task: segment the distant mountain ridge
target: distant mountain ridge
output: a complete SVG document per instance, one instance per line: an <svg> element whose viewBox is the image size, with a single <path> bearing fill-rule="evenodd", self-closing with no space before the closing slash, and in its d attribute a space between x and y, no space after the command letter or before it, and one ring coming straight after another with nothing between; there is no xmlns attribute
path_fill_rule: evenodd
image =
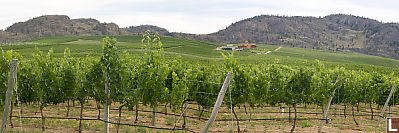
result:
<svg viewBox="0 0 399 133"><path fill-rule="evenodd" d="M72 19L65 15L46 15L31 19L25 22L19 22L14 24L9 27L4 31L0 30L0 43L6 43L11 42L24 41L42 37L65 36L70 36L93 35L124 35L144 33L147 29L158 32L163 35L170 33L167 30L156 26L147 25L137 26L131 26L128 28L119 28L118 24L112 23L100 23L98 20L90 18Z"/></svg>
<svg viewBox="0 0 399 133"><path fill-rule="evenodd" d="M124 30L128 32L130 34L137 34L137 35L145 33L148 29L149 30L153 32L157 32L160 36L161 35L165 36L170 35L170 32L164 28L158 27L159 26L145 25L141 25L139 26L131 26L127 28L124 28Z"/></svg>
<svg viewBox="0 0 399 133"><path fill-rule="evenodd" d="M122 33L117 24L111 23L101 23L94 19L71 19L67 16L63 15L47 15L31 19L25 22L16 23L9 27L5 31L7 32L26 35L28 37L27 39L39 38L40 37L62 36L85 35L118 35Z"/></svg>
<svg viewBox="0 0 399 133"><path fill-rule="evenodd" d="M172 34L173 37L184 38L203 41L219 43L241 43L245 41L261 44L277 45L316 49L320 49L336 51L350 51L379 56L397 59L399 59L399 23L382 23L375 20L351 15L335 14L321 18L296 16L292 17L265 15L257 16L236 22L224 29L214 33L204 35L200 35L176 33Z"/></svg>
<svg viewBox="0 0 399 133"><path fill-rule="evenodd" d="M295 16L291 17L283 16L263 15L257 16L239 21L232 24L226 28L215 33L198 35L194 34L180 33L170 32L163 28L149 25L133 26L125 28L119 28L119 26L113 23L101 23L97 20L93 19L71 19L67 16L63 15L46 15L31 19L25 22L15 23L4 31L0 31L0 43L30 40L35 38L57 36L101 35L120 35L141 34L148 30L155 31L163 36L167 36L218 43L241 43L247 41L252 43L276 45L328 50L337 51L350 51L392 58L399 59L399 23L383 23L375 20L357 16L341 14L335 14L322 17L307 17Z"/></svg>

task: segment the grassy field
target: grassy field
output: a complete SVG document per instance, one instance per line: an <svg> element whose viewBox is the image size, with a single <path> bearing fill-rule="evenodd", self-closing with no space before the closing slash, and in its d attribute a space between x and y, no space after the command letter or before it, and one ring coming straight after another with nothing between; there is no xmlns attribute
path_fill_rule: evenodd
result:
<svg viewBox="0 0 399 133"><path fill-rule="evenodd" d="M288 47L283 47L279 50L275 51L279 46L267 45L258 45L259 49L272 52L268 54L257 54L257 50L246 50L233 52L239 63L250 64L254 64L263 63L267 64L276 62L287 65L293 66L297 66L313 64L317 60L321 61L329 67L341 66L349 69L369 71L367 72L377 71L382 73L389 74L395 71L399 70L399 61L392 59L356 53L327 51ZM51 48L54 50L55 56L62 57L65 48L69 48L75 57L99 57L102 53L102 45L100 41L104 36L72 36L70 37L58 37L44 38L33 40L26 42L7 44L0 44L0 47L5 50L13 50L21 54L26 59L32 58L32 54L36 47L43 51L47 51ZM218 47L226 44L218 44L182 39L167 37L161 37L166 56L169 58L174 58L177 56L182 56L183 61L186 61L190 63L207 64L223 64L222 52L228 53L232 51L224 51L214 50ZM117 45L120 50L129 52L133 56L138 57L143 53L141 47L141 36L114 36L118 41Z"/></svg>
<svg viewBox="0 0 399 133"><path fill-rule="evenodd" d="M75 37L62 37L46 38L34 40L27 42L13 45L7 44L0 45L3 49L8 50L12 49L23 55L24 57L29 58L32 56L31 54L37 46L41 51L47 51L52 47L56 56L62 56L65 48L71 49L72 55L76 57L95 56L99 56L102 52L102 43L99 41L105 36L77 36ZM187 40L171 38L167 37L162 37L163 47L168 53L172 54L178 53L211 58L220 56L219 51L212 50L221 45L220 44L216 44ZM117 45L120 50L124 51L124 50L128 51L133 54L137 54L141 53L141 36L117 36L118 43Z"/></svg>

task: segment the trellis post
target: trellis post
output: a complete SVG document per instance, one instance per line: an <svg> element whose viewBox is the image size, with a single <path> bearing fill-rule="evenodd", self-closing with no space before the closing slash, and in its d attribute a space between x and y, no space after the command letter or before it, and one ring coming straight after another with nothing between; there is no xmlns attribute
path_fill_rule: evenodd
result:
<svg viewBox="0 0 399 133"><path fill-rule="evenodd" d="M5 133L6 127L6 125L8 122L9 117L10 113L10 107L12 106L11 102L12 104L13 89L15 88L15 84L17 72L17 65L18 61L17 59L13 59L11 63L9 76L8 83L8 87L6 93L6 98L4 103L4 107L2 123L1 128L1 133Z"/></svg>
<svg viewBox="0 0 399 133"><path fill-rule="evenodd" d="M328 101L328 102L323 115L322 120L320 120L320 124L319 126L318 133L321 133L322 132L322 128L324 123L325 118L326 119L328 112L329 109L334 95L336 90L337 90L337 87L335 87L335 88L332 92L332 94ZM336 82L333 84L336 85L340 79L340 77L337 77Z"/></svg>
<svg viewBox="0 0 399 133"><path fill-rule="evenodd" d="M108 74L106 70L105 75L105 90L106 100L104 106L104 133L109 133L109 103L108 103L110 96L109 87Z"/></svg>
<svg viewBox="0 0 399 133"><path fill-rule="evenodd" d="M226 78L220 91L216 102L215 104L211 115L205 126L201 132L202 133L207 133L210 127L215 120L216 117L219 109L223 100L226 90L226 89L229 85L230 80L232 76L232 72L230 71L229 71Z"/></svg>
<svg viewBox="0 0 399 133"><path fill-rule="evenodd" d="M383 117L384 112L386 108L386 107L388 104L393 93L395 88L396 88L396 84L395 83L391 89L390 93L386 101L382 110L379 118L376 126L378 127L382 117Z"/></svg>

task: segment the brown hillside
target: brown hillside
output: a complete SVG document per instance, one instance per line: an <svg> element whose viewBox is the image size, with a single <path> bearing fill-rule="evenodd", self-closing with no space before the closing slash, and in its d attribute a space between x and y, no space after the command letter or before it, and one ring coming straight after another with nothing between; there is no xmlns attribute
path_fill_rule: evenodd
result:
<svg viewBox="0 0 399 133"><path fill-rule="evenodd" d="M139 26L131 26L127 28L125 28L123 29L129 33L129 34L133 34L137 35L145 33L145 31L149 30L153 32L157 32L160 35L166 36L169 35L169 31L163 28L157 26L147 25L141 25Z"/></svg>
<svg viewBox="0 0 399 133"><path fill-rule="evenodd" d="M24 34L29 37L25 40L33 38L45 37L58 36L62 36L85 35L121 35L122 33L117 24L111 23L101 23L94 19L71 19L67 16L63 15L47 15L31 19L25 22L21 22L13 24L13 25L6 29L6 32L13 34ZM11 40L14 41L20 41L18 40Z"/></svg>
<svg viewBox="0 0 399 133"><path fill-rule="evenodd" d="M310 17L303 17L297 16L293 17L275 16L267 15L257 16L234 23L228 27L215 33L204 35L198 35L179 33L173 33L172 36L177 37L211 42L220 43L241 43L247 41L259 44L279 45L297 47L328 50L339 51L351 51L374 55L392 58L399 59L399 24L395 23L382 23L371 19L349 15L337 14L335 15L330 15L322 18Z"/></svg>

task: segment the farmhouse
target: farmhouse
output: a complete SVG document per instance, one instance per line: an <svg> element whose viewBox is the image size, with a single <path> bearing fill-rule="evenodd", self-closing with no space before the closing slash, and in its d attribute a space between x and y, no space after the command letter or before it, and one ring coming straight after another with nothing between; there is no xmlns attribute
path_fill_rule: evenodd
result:
<svg viewBox="0 0 399 133"><path fill-rule="evenodd" d="M238 46L228 45L226 46L218 47L217 50L241 50Z"/></svg>
<svg viewBox="0 0 399 133"><path fill-rule="evenodd" d="M248 43L248 41L245 41L245 43L241 44L238 45L238 48L243 49L256 49L257 47L255 43Z"/></svg>
<svg viewBox="0 0 399 133"><path fill-rule="evenodd" d="M245 41L245 43L239 44L237 45L239 46L228 45L220 47L219 47L215 50L236 50L251 49L256 49L257 47L255 43L248 43L248 41Z"/></svg>

